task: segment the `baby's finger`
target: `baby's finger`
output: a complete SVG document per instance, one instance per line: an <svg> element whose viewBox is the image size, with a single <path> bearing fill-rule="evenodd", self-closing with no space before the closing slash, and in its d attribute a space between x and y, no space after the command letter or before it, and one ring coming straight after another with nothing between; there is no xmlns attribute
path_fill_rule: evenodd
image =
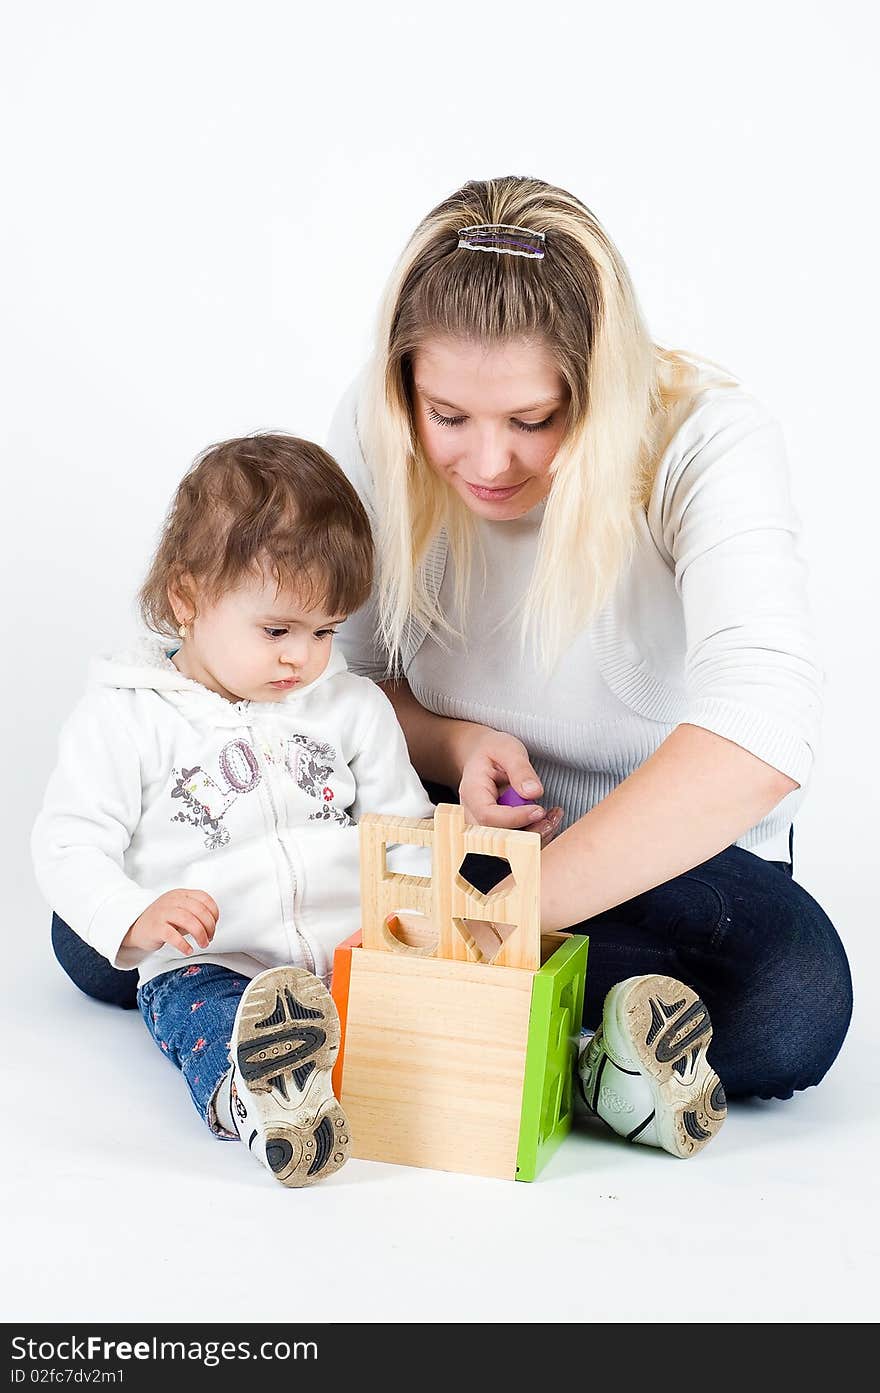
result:
<svg viewBox="0 0 880 1393"><path fill-rule="evenodd" d="M168 922L194 940L203 948L207 948L211 937L205 927L197 917L185 907L179 906L172 910L168 916Z"/></svg>
<svg viewBox="0 0 880 1393"><path fill-rule="evenodd" d="M209 941L213 938L216 926L216 919L204 904L200 901L190 898L180 902L178 907L181 913L192 914L202 925Z"/></svg>
<svg viewBox="0 0 880 1393"><path fill-rule="evenodd" d="M182 955L191 955L194 951L192 945L171 924L167 924L164 928L162 932L163 941L171 947L177 949Z"/></svg>
<svg viewBox="0 0 880 1393"><path fill-rule="evenodd" d="M188 889L181 892L189 898L196 901L205 907L215 922L219 919L220 912L217 903L209 893L201 890L190 890Z"/></svg>

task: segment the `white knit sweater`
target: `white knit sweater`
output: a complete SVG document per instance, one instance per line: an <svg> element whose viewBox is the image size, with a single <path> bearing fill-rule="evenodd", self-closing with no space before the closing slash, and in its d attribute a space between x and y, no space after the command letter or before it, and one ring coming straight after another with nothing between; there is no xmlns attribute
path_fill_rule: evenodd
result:
<svg viewBox="0 0 880 1393"><path fill-rule="evenodd" d="M465 642L446 651L421 631L414 631L404 661L405 675L417 699L435 714L484 724L521 738L544 785L543 804L565 808L565 826L581 817L651 755L678 724L694 724L734 741L801 785L737 842L766 859L788 861L788 830L809 778L819 732L821 674L817 664L781 428L759 403L741 388L706 388L662 455L649 505L639 517L638 540L632 564L595 620L577 636L551 680L519 654L518 610L533 568L544 503L516 522L477 522L490 576L484 593L475 556L470 617L465 620ZM359 380L346 393L333 419L328 446L375 517L375 488L356 433ZM387 675L387 655L377 643L373 600L341 627L338 640L353 671L380 680ZM427 557L426 574L444 609L457 624L450 562L442 533Z"/></svg>

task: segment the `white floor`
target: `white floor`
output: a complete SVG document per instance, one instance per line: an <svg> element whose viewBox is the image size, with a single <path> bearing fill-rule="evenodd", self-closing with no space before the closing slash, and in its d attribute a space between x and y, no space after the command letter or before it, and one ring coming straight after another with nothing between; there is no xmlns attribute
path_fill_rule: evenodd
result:
<svg viewBox="0 0 880 1393"><path fill-rule="evenodd" d="M588 1131L572 1135L531 1186L352 1160L324 1185L293 1192L278 1186L239 1146L214 1142L191 1107L184 1085L155 1048L138 1015L91 1003L68 983L49 955L43 908L24 885L20 918L7 920L23 957L4 989L6 1143L2 1152L5 1217L1 1301L5 1321L61 1321L652 1322L838 1322L876 1319L876 1028L873 1012L858 1012L846 1047L824 1084L788 1102L734 1106L717 1141L690 1163Z"/></svg>

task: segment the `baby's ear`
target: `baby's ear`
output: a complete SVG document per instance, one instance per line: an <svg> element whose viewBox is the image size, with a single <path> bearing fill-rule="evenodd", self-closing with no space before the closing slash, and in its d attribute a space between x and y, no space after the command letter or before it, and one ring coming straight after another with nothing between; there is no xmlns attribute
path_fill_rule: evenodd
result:
<svg viewBox="0 0 880 1393"><path fill-rule="evenodd" d="M197 615L197 605L196 601L197 589L193 576L188 572L183 572L168 582L166 590L169 602L176 621L180 624L189 624Z"/></svg>

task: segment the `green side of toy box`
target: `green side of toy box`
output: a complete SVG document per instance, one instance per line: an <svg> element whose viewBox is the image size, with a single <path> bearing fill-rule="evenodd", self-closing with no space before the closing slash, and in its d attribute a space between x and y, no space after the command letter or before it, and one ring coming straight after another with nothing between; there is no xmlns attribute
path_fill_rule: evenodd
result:
<svg viewBox="0 0 880 1393"><path fill-rule="evenodd" d="M589 939L586 935L572 934L535 974L531 999L516 1176L517 1181L532 1181L571 1128L573 1108L573 1076L578 1037L581 1027Z"/></svg>

